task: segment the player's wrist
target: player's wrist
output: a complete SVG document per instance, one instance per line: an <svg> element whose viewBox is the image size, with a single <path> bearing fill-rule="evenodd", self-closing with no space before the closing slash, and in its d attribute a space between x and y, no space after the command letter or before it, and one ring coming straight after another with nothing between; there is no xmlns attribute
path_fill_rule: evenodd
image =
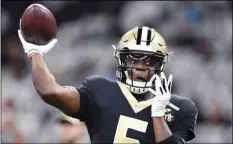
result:
<svg viewBox="0 0 233 144"><path fill-rule="evenodd" d="M157 112L152 112L151 117L161 117L165 116L165 111L155 111Z"/></svg>
<svg viewBox="0 0 233 144"><path fill-rule="evenodd" d="M28 59L31 61L33 57L40 56L38 57L43 57L43 55L39 52L35 52L28 54Z"/></svg>
<svg viewBox="0 0 233 144"><path fill-rule="evenodd" d="M164 106L162 107L163 106L159 107L153 107L153 106L152 104L151 115L153 117L163 117L165 114L165 107Z"/></svg>
<svg viewBox="0 0 233 144"><path fill-rule="evenodd" d="M39 55L43 56L43 52L38 49L34 48L32 48L30 49L26 52L29 58L31 58L32 55L37 54L41 54Z"/></svg>

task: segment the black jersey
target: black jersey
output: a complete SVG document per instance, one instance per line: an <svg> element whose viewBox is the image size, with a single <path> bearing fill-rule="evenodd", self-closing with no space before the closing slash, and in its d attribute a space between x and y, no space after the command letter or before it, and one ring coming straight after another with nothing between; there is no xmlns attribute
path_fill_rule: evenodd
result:
<svg viewBox="0 0 233 144"><path fill-rule="evenodd" d="M147 100L138 102L136 99L123 83L116 81L112 81L106 78L99 76L91 76L86 79L79 88L77 88L80 93L80 108L78 113L73 117L77 118L81 121L85 122L89 133L92 144L93 143L155 143L155 140L153 127L153 123L151 115L151 109L152 99ZM195 136L194 132L194 128L196 123L197 113L197 109L194 103L188 99L180 96L172 95L170 101L171 104L166 107L165 119L169 127L172 132L180 135L183 139L187 141L192 140Z"/></svg>

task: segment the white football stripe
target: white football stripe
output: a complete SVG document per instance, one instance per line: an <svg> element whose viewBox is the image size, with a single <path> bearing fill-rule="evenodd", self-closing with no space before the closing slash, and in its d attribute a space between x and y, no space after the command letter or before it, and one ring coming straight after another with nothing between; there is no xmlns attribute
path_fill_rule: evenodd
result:
<svg viewBox="0 0 233 144"><path fill-rule="evenodd" d="M146 41L147 39L148 32L149 28L144 26L142 28L142 35L141 39L142 41ZM146 44L146 42L142 42L141 44Z"/></svg>

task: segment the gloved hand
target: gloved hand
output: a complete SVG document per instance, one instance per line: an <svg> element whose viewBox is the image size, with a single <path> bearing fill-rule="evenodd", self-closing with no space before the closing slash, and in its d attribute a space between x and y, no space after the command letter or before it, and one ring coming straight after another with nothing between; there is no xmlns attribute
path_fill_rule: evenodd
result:
<svg viewBox="0 0 233 144"><path fill-rule="evenodd" d="M157 74L156 76L155 85L155 90L154 90L150 88L149 91L155 95L155 98L154 96L151 108L151 116L154 117L163 117L165 114L165 109L168 104L171 97L171 93L172 79L172 75L170 75L168 81L167 81L164 73L162 71L161 76L161 80L160 78Z"/></svg>
<svg viewBox="0 0 233 144"><path fill-rule="evenodd" d="M27 42L22 35L20 28L18 31L18 35L23 46L25 54L26 52L30 60L31 59L32 55L36 54L36 53L41 55L42 56L43 56L53 48L57 41L57 39L53 39L52 41L45 45L37 45L30 43Z"/></svg>

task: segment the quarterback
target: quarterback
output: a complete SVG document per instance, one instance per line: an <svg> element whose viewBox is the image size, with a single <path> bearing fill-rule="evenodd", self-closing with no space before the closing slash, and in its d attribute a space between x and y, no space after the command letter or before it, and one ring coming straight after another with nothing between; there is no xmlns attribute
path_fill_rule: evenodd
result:
<svg viewBox="0 0 233 144"><path fill-rule="evenodd" d="M172 74L167 79L163 71L169 60L169 52L165 41L161 35L152 28L144 26L140 26L134 28L123 35L115 47L113 44L114 51L114 55L118 63L116 73L118 80L111 80L98 75L87 77L78 88L71 86L62 86L57 83L47 67L43 59L44 54L51 50L57 41L56 38L46 45L37 45L26 42L22 35L20 30L18 30L19 37L24 49L30 60L32 67L33 82L36 90L42 99L48 104L57 108L67 115L78 119L86 124L90 138L92 143L147 143L170 144L183 144L191 140L195 137L195 128L198 111L194 103L189 99L179 96L171 94L172 80Z"/></svg>

